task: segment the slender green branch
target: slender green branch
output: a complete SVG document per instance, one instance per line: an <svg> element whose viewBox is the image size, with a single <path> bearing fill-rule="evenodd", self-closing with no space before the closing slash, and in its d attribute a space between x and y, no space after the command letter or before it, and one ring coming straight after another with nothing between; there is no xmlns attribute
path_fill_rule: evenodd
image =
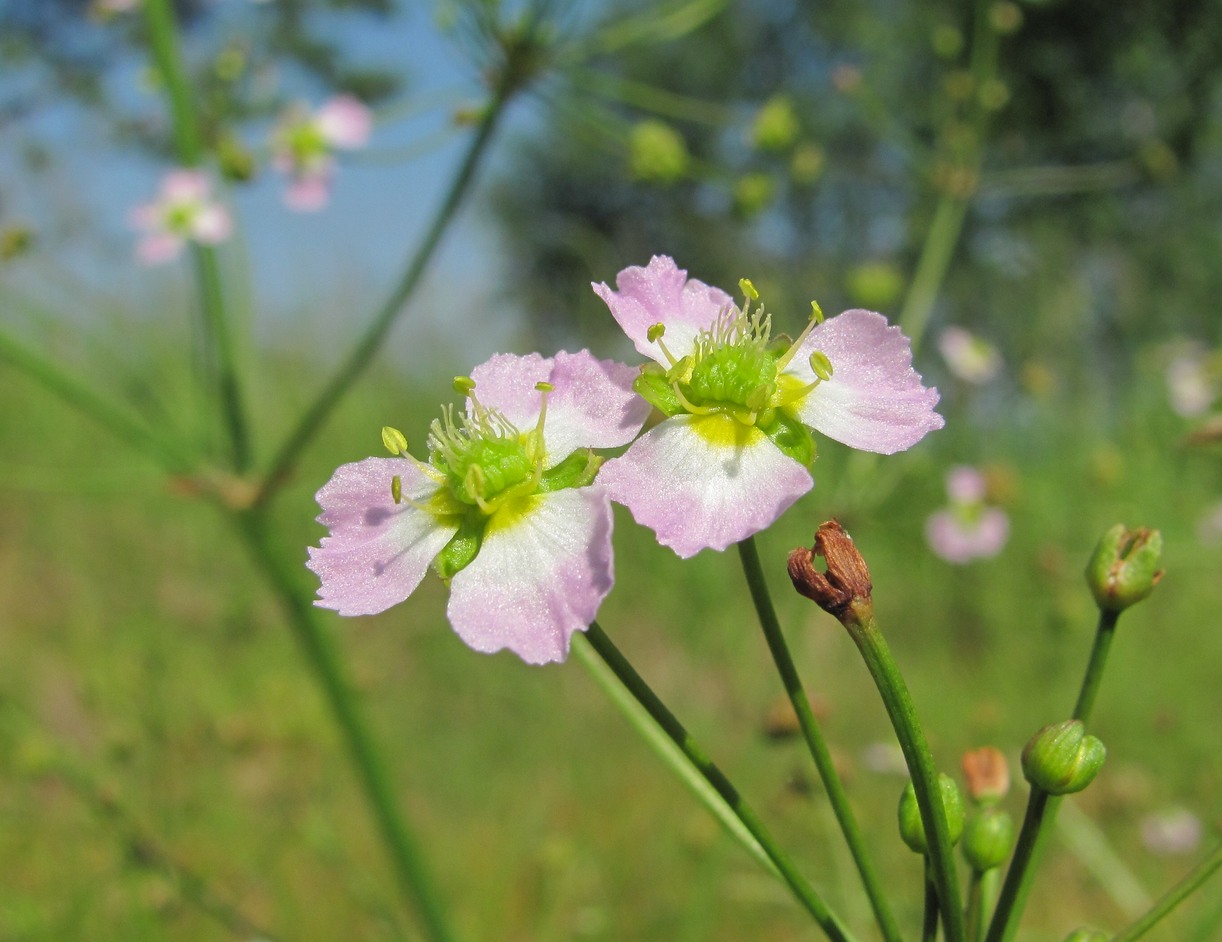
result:
<svg viewBox="0 0 1222 942"><path fill-rule="evenodd" d="M720 769L714 763L643 679L596 622L591 624L585 635L590 644L615 675L726 803L768 856L795 896L807 910L830 939L847 941L853 938L848 928L828 907L767 830L762 821Z"/></svg>
<svg viewBox="0 0 1222 942"><path fill-rule="evenodd" d="M1112 942L1134 942L1156 925L1189 896L1198 889L1222 867L1222 843L1213 852L1199 863L1150 908L1148 912L1113 938Z"/></svg>
<svg viewBox="0 0 1222 942"><path fill-rule="evenodd" d="M396 790L358 707L357 700L343 672L341 661L326 634L315 609L307 601L310 595L298 573L284 565L284 554L271 544L265 517L255 511L230 515L255 564L280 600L290 626L323 693L340 730L392 863L401 890L416 912L430 942L450 942L455 938L448 927L440 900L425 867L419 847L396 803Z"/></svg>
<svg viewBox="0 0 1222 942"><path fill-rule="evenodd" d="M722 796L711 786L698 769L669 737L666 732L597 655L582 633L572 639L572 652L630 723L697 798L736 840L766 869L777 878L782 877L774 863Z"/></svg>
<svg viewBox="0 0 1222 942"><path fill-rule="evenodd" d="M0 330L0 362L7 362L34 380L54 395L105 428L119 439L154 459L170 473L182 473L193 465L192 457L179 443L158 429L149 427L116 405L102 398L73 372L61 368Z"/></svg>
<svg viewBox="0 0 1222 942"><path fill-rule="evenodd" d="M506 76L498 86L443 200L421 242L407 264L402 276L330 381L306 409L273 458L263 480L256 499L256 505L264 505L287 479L304 449L318 433L334 408L371 363L390 330L414 293L435 252L475 179L476 171L487 152L500 118L515 88L510 69L506 69Z"/></svg>
<svg viewBox="0 0 1222 942"><path fill-rule="evenodd" d="M789 700L797 716L801 731L824 786L836 819L850 851L884 939L890 942L899 942L901 933L889 906L886 894L843 786L787 645L770 596L754 537L749 537L738 544L740 559L766 641Z"/></svg>
<svg viewBox="0 0 1222 942"><path fill-rule="evenodd" d="M236 348L228 320L218 261L215 249L194 243L191 249L194 260L196 287L205 330L205 341L215 355L207 359L215 375L209 378L215 385L216 405L226 429L234 471L241 473L250 467L250 446L240 381L237 370ZM191 86L183 68L177 25L170 0L145 0L144 7L151 51L156 69L162 80L170 108L176 149L181 162L190 168L199 165L203 157L203 144Z"/></svg>
<svg viewBox="0 0 1222 942"><path fill-rule="evenodd" d="M1012 938L1029 894L1039 856L1056 816L1060 801L1032 784L1023 823L986 938L986 942L1005 942ZM1093 709L1120 612L1101 610L1095 637L1072 718L1087 721Z"/></svg>
<svg viewBox="0 0 1222 942"><path fill-rule="evenodd" d="M968 200L961 196L948 193L941 196L927 230L921 253L899 317L898 322L910 340L914 357L919 348L934 304L949 267L966 215Z"/></svg>
<svg viewBox="0 0 1222 942"><path fill-rule="evenodd" d="M937 888L940 909L948 942L962 942L965 938L964 913L945 809L941 797L938 772L905 682L873 615L872 606L865 606L861 612L852 610L841 619L860 651L884 703L910 771L918 806L928 843L928 854L933 881Z"/></svg>

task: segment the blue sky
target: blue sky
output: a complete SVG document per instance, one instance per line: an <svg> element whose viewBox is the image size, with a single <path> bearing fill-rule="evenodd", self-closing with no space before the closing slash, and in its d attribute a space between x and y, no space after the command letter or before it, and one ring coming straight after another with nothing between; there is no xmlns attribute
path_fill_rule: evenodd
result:
<svg viewBox="0 0 1222 942"><path fill-rule="evenodd" d="M364 61L409 61L409 94L381 115L370 148L360 154L344 155L330 206L315 215L290 212L281 202L282 181L267 168L253 184L233 188L229 194L239 220L241 249L230 248L225 255L241 300L249 302L259 337L274 340L291 328L294 340L332 345L354 335L389 290L440 201L471 131L452 128L453 109L479 103L483 92L461 51L435 27L426 3L388 22L347 23L341 41ZM86 328L97 314L105 324L115 311L149 312L163 307L189 289L186 266L179 262L147 270L132 260L133 239L124 222L128 207L151 199L165 166L110 142L102 121L73 106L48 109L0 148L1 222L28 221L41 232L39 252L5 268L8 295L32 298ZM429 362L437 345L460 348L471 362L511 345L517 316L498 290L498 251L479 187L446 240L423 289L391 343L391 356ZM110 78L112 92L151 116L163 113L162 102L144 88L139 62L119 66ZM509 132L528 118L529 105L518 104L510 113L480 180L490 181ZM53 157L52 171L35 175L24 167L20 152L31 140L43 145ZM257 135L247 135L250 145L263 144ZM489 317L490 303L503 309Z"/></svg>

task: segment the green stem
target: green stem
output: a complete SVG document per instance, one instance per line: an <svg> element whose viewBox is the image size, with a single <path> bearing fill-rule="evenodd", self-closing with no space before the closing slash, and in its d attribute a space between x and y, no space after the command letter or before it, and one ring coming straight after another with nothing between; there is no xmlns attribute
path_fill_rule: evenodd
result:
<svg viewBox="0 0 1222 942"><path fill-rule="evenodd" d="M62 369L0 330L0 361L7 362L84 415L98 423L121 440L154 459L171 473L182 473L192 466L191 458L178 442L141 422L117 406L99 396L72 371Z"/></svg>
<svg viewBox="0 0 1222 942"><path fill-rule="evenodd" d="M936 942L939 913L938 891L927 856L924 861L924 901L921 942Z"/></svg>
<svg viewBox="0 0 1222 942"><path fill-rule="evenodd" d="M504 78L498 86L449 188L422 241L408 262L402 276L331 380L304 412L273 458L259 490L255 505L264 505L286 481L302 452L322 427L331 412L372 361L389 331L415 291L435 252L474 180L476 172L493 138L493 133L515 88L512 69L506 68Z"/></svg>
<svg viewBox="0 0 1222 942"><path fill-rule="evenodd" d="M834 814L854 861L883 937L888 942L899 942L901 933L889 906L887 897L825 740L804 688L780 626L763 571L757 546L753 536L737 544L742 565L764 636L790 702L796 714L801 731L824 786Z"/></svg>
<svg viewBox="0 0 1222 942"><path fill-rule="evenodd" d="M716 791L659 724L597 655L583 633L573 636L571 650L633 727L697 798L758 863L776 877L782 877L774 863L722 796Z"/></svg>
<svg viewBox="0 0 1222 942"><path fill-rule="evenodd" d="M314 608L306 601L310 595L296 571L288 569L282 556L271 543L265 518L257 512L230 514L257 567L278 596L295 637L312 670L341 733L393 866L401 890L416 912L430 942L450 942L455 938L449 929L439 899L423 861L417 842L396 804L396 789L360 712L356 698L343 672L341 661L328 638Z"/></svg>
<svg viewBox="0 0 1222 942"><path fill-rule="evenodd" d="M250 466L250 447L240 382L237 371L236 348L229 325L217 256L211 247L193 244L191 249L194 260L196 286L205 330L205 342L215 356L205 358L212 369L218 408L228 436L232 468L241 474ZM155 67L163 82L171 114L175 145L179 160L187 167L199 166L204 156L199 121L190 84L183 68L176 20L169 0L145 0L144 5L150 45Z"/></svg>
<svg viewBox="0 0 1222 942"><path fill-rule="evenodd" d="M1060 801L1033 784L1013 858L1010 863L985 942L1007 942L1012 938L1029 894L1039 856L1056 816ZM1086 723L1092 712L1119 617L1119 612L1101 611L1094 641L1072 717Z"/></svg>
<svg viewBox="0 0 1222 942"><path fill-rule="evenodd" d="M929 845L928 854L948 942L965 942L964 915L946 813L942 802L937 770L905 682L883 637L871 610L858 611L854 606L841 619L860 651L887 710L912 777L915 795Z"/></svg>
<svg viewBox="0 0 1222 942"><path fill-rule="evenodd" d="M963 197L951 194L942 194L930 222L914 274L897 322L910 341L914 358L919 348L934 304L950 264L964 221L969 201Z"/></svg>
<svg viewBox="0 0 1222 942"><path fill-rule="evenodd" d="M1189 896L1199 888L1222 867L1222 845L1219 845L1213 852L1199 863L1151 907L1149 911L1113 938L1111 942L1134 942L1156 925Z"/></svg>
<svg viewBox="0 0 1222 942"><path fill-rule="evenodd" d="M763 850L794 894L831 940L847 942L853 938L848 928L833 914L770 834L761 820L736 789L638 673L595 621L586 632L586 638L597 654L723 800Z"/></svg>
<svg viewBox="0 0 1222 942"><path fill-rule="evenodd" d="M987 901L995 892L998 870L994 868L983 872L973 870L970 878L965 919L966 942L981 942L984 930L984 920Z"/></svg>

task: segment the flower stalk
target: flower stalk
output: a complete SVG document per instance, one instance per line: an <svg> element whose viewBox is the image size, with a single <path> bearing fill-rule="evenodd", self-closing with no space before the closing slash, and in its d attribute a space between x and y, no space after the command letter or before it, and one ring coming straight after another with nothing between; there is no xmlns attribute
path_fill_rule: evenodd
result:
<svg viewBox="0 0 1222 942"><path fill-rule="evenodd" d="M780 626L766 581L754 537L750 536L737 544L742 565L765 639L788 698L795 712L802 734L826 792L834 814L855 864L883 938L889 942L898 942L901 936L880 878L818 722L814 714Z"/></svg>

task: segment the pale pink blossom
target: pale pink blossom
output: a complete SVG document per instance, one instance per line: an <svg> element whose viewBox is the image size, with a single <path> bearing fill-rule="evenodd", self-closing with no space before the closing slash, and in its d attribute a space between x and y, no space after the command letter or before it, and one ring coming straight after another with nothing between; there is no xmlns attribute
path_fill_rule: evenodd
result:
<svg viewBox="0 0 1222 942"><path fill-rule="evenodd" d="M925 533L927 541L934 553L950 563L963 564L978 559L991 557L1000 553L1009 537L1009 518L1002 509L985 505L986 485L984 477L977 469L966 466L955 466L947 474L948 507L931 515L926 522Z"/></svg>
<svg viewBox="0 0 1222 942"><path fill-rule="evenodd" d="M1200 819L1189 810L1181 807L1170 807L1147 815L1141 820L1140 831L1142 842L1152 853L1162 856L1180 856L1193 853L1200 846L1205 830Z"/></svg>
<svg viewBox="0 0 1222 942"><path fill-rule="evenodd" d="M924 387L914 369L908 339L880 314L857 309L809 326L787 350L778 350L771 340L771 318L746 303L739 309L725 292L691 278L668 257L655 256L646 267L629 267L618 274L616 291L605 284L592 285L641 354L649 358L636 383L637 390L666 415L665 420L639 438L623 456L608 461L598 478L640 523L654 530L660 542L686 558L706 548L721 550L767 527L814 484L808 468L815 455L811 429L855 448L888 454L909 448L944 421L934 410L938 391ZM743 282L749 298L755 290Z"/></svg>
<svg viewBox="0 0 1222 942"><path fill-rule="evenodd" d="M372 131L372 111L352 95L339 95L330 98L313 111L301 105L289 107L274 131L272 139L273 166L288 176L289 182L285 192L285 204L298 211L316 211L327 204L337 164L335 151L354 150L366 146Z"/></svg>
<svg viewBox="0 0 1222 942"><path fill-rule="evenodd" d="M1189 342L1179 344L1166 368L1165 379L1172 408L1178 415L1188 418L1200 417L1208 412L1218 398L1222 381L1219 368L1219 357L1211 354L1198 343Z"/></svg>
<svg viewBox="0 0 1222 942"><path fill-rule="evenodd" d="M204 245L215 245L227 239L232 231L232 221L228 210L212 198L210 181L205 173L195 170L175 170L164 175L157 200L133 208L129 214L129 223L143 234L136 245L136 256L144 264L154 264L171 260L179 254L187 240Z"/></svg>
<svg viewBox="0 0 1222 942"><path fill-rule="evenodd" d="M378 613L408 598L432 566L450 583L448 618L460 638L477 651L492 652L508 648L530 664L565 660L573 632L587 629L613 582L611 503L605 489L593 481L599 462L590 449L622 446L636 435L648 414L648 405L631 391L632 369L582 352L552 357L497 355L472 372L465 418L448 412L431 426L428 460L409 457L371 458L341 466L316 496L323 511L318 520L331 531L310 552L309 568L322 580L317 604L348 616Z"/></svg>
<svg viewBox="0 0 1222 942"><path fill-rule="evenodd" d="M1000 371L1002 363L1000 355L993 345L962 328L952 326L945 329L938 336L937 345L948 367L957 378L974 385L982 385L995 377Z"/></svg>

